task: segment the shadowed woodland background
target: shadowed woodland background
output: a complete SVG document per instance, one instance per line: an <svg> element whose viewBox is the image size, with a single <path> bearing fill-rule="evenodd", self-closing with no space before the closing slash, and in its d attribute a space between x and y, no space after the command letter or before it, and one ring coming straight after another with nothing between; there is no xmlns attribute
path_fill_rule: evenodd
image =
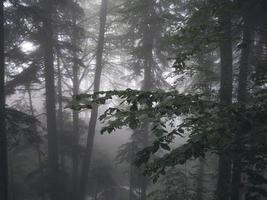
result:
<svg viewBox="0 0 267 200"><path fill-rule="evenodd" d="M267 199L267 15L267 0L1 0L0 19L0 200L262 200Z"/></svg>

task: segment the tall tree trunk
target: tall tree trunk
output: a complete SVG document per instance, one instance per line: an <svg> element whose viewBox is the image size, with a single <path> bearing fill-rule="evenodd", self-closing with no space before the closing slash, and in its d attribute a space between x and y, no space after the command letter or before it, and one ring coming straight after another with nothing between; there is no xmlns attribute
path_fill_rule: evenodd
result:
<svg viewBox="0 0 267 200"><path fill-rule="evenodd" d="M58 129L58 138L64 137L63 136L63 102L62 85L62 77L60 65L60 53L58 48L57 51L57 77L58 75L57 84L57 93L58 109L57 113ZM60 158L60 164L62 169L64 169L65 165L65 154L61 141L61 146L59 146L60 152L59 150Z"/></svg>
<svg viewBox="0 0 267 200"><path fill-rule="evenodd" d="M86 149L84 155L81 172L80 181L80 200L84 200L86 195L86 190L87 186L89 169L91 161L95 131L98 113L98 107L97 105L93 105L91 113L91 117L90 119L88 132ZM94 93L99 92L100 88L100 84L102 71L103 67L102 60L104 47L105 31L106 22L107 14L108 0L102 0L102 2L100 14L100 26L98 42L96 61L96 65L94 81Z"/></svg>
<svg viewBox="0 0 267 200"><path fill-rule="evenodd" d="M147 24L145 25L144 34L144 48L145 52L144 69L144 78L143 83L142 90L147 91L149 91L153 89L153 78L152 74L153 74L152 70L153 60L153 35L152 24ZM141 128L143 136L142 140L143 146L144 147L148 146L149 140L149 133L150 131L149 124L145 122L143 126ZM148 179L144 176L141 176L141 196L140 200L146 200L147 192ZM150 0L148 1L147 2L147 11L146 20L149 21L148 19L152 16L150 16L151 13L153 17L154 15L153 6L153 2Z"/></svg>
<svg viewBox="0 0 267 200"><path fill-rule="evenodd" d="M153 74L152 70L153 60L153 35L152 24L149 24L149 23L145 25L144 36L144 49L145 53L144 68L144 77L142 89L145 91L149 91L149 90L153 89L153 78L152 74ZM150 1L147 3L148 5L147 11L148 9L147 16L146 16L149 20L149 12L152 12L152 2Z"/></svg>
<svg viewBox="0 0 267 200"><path fill-rule="evenodd" d="M30 85L31 84L27 85L26 89L28 94L29 101L30 113L33 117L35 116L33 104L32 99L32 94L30 86Z"/></svg>
<svg viewBox="0 0 267 200"><path fill-rule="evenodd" d="M134 165L133 167L134 161L134 145L132 141L130 149L130 166L129 181L129 200L133 200L133 186L134 170Z"/></svg>
<svg viewBox="0 0 267 200"><path fill-rule="evenodd" d="M144 32L144 48L145 52L144 73L144 77L142 90L147 91L149 91L153 89L153 73L152 69L153 61L153 35L152 24L147 23L145 27ZM142 144L143 142L143 147L147 147L149 140L149 133L150 131L149 124L145 122L145 123L141 128L143 132L143 138ZM141 178L141 200L146 200L146 196L147 190L148 181L147 177L143 176ZM154 14L153 7L153 2L150 0L148 1L147 2L147 12L146 21L151 21L147 19L151 18L150 14Z"/></svg>
<svg viewBox="0 0 267 200"><path fill-rule="evenodd" d="M4 44L4 8L3 1L1 1L0 10L0 199L3 200L7 200L8 198L8 168L7 149L7 137L5 119L5 65Z"/></svg>
<svg viewBox="0 0 267 200"><path fill-rule="evenodd" d="M16 198L17 192L15 188L14 179L14 156L12 151L9 151L8 154L8 159L9 175L9 189L8 193L9 192L8 196L9 200L15 200Z"/></svg>
<svg viewBox="0 0 267 200"><path fill-rule="evenodd" d="M249 56L251 47L252 27L251 19L249 18L248 14L245 14L243 28L243 37L241 53L238 82L238 92L237 96L239 104L240 103L246 103L247 99L247 86L248 78L249 60ZM232 188L231 199L234 200L240 200L241 198L241 183L242 165L242 161L240 157L237 154L233 161L233 167L232 184ZM241 139L242 133L243 130L240 130L240 132L236 134L235 138L237 146L240 146Z"/></svg>
<svg viewBox="0 0 267 200"><path fill-rule="evenodd" d="M97 200L98 195L98 191L97 188L95 189L94 200Z"/></svg>
<svg viewBox="0 0 267 200"><path fill-rule="evenodd" d="M220 100L222 104L226 105L230 105L232 102L233 80L233 71L232 42L232 38L231 40L232 35L231 12L227 9L224 8L219 18L219 22L221 26L222 30L222 37L219 44L220 48L221 66L221 76L220 83L221 81L220 92ZM231 171L231 161L229 157L223 151L219 158L219 167L217 189L217 200L229 200L230 196ZM231 3L229 0L223 0L223 5L225 6Z"/></svg>
<svg viewBox="0 0 267 200"><path fill-rule="evenodd" d="M232 61L233 63L232 52L232 42L231 35L232 37L231 24L231 20L230 13L229 13L225 11L225 15L221 16L220 20L223 30L223 34L222 38L220 42L220 47L221 67L221 73L220 84L221 82L220 89L220 100L222 104L227 105L231 104L232 102L233 81L233 66Z"/></svg>
<svg viewBox="0 0 267 200"><path fill-rule="evenodd" d="M72 158L72 173L73 189L74 199L77 199L78 197L79 171L79 151L79 112L75 110L74 109L72 114L73 120L73 137ZM72 45L74 48L73 53L72 51L73 63L72 69L73 75L73 97L75 101L75 98L79 92L79 79L78 75L79 67L77 63L77 49L76 51L77 43L77 34L75 27L73 28L72 37ZM73 20L72 18L73 24L75 26L76 24L76 20L74 14L73 15Z"/></svg>
<svg viewBox="0 0 267 200"><path fill-rule="evenodd" d="M50 0L46 0L45 4L45 8L47 16L44 20L43 30L47 40L43 42L44 50L45 77L45 84L46 104L47 122L48 144L48 165L49 179L49 183L50 189L49 187L50 196L51 200L60 200L59 196L58 181L59 181L58 176L59 171L58 166L58 148L57 127L56 118L55 95L55 87L54 72L54 68L53 61L54 63L53 46L53 32L51 20L51 11L53 8L53 4L54 2Z"/></svg>
<svg viewBox="0 0 267 200"><path fill-rule="evenodd" d="M246 103L247 99L247 89L248 77L249 61L249 57L251 46L252 30L251 32L252 26L251 19L247 18L249 17L244 17L243 33L243 37L241 54L239 71L238 84L238 92L237 96L238 98L238 102L242 103Z"/></svg>
<svg viewBox="0 0 267 200"><path fill-rule="evenodd" d="M150 130L149 125L150 127L149 123L145 122L140 129L142 135L141 139L142 137L142 144L143 148L147 147L149 142L149 134ZM140 176L141 181L140 190L141 188L141 193L140 200L146 200L147 194L148 178L142 174L143 169L141 167L140 171L141 169L141 178Z"/></svg>

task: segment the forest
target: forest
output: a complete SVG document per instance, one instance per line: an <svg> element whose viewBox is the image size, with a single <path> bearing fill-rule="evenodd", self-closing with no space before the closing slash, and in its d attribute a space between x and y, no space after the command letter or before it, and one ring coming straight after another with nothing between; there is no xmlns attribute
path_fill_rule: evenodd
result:
<svg viewBox="0 0 267 200"><path fill-rule="evenodd" d="M267 200L267 0L0 0L0 200Z"/></svg>

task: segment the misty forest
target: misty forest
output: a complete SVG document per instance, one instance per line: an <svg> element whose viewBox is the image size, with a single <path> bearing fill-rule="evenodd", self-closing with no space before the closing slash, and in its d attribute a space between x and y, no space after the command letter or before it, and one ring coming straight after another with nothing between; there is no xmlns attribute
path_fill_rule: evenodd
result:
<svg viewBox="0 0 267 200"><path fill-rule="evenodd" d="M1 0L0 7L0 192L0 200L267 200L267 0Z"/></svg>

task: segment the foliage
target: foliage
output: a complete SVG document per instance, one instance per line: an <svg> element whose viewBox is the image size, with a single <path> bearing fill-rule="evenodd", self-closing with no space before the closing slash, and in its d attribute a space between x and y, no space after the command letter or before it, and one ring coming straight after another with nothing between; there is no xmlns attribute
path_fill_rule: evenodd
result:
<svg viewBox="0 0 267 200"><path fill-rule="evenodd" d="M117 184L114 179L111 173L112 166L101 159L104 159L102 158L100 159L95 159L94 165L92 167L89 173L89 179L90 185L91 187L89 189L93 197L95 194L103 193L106 191L110 190L113 187L117 186Z"/></svg>
<svg viewBox="0 0 267 200"><path fill-rule="evenodd" d="M188 178L184 171L178 168L169 168L171 169L167 170L166 175L160 179L159 180L159 187L155 190L150 193L149 193L148 197L149 199L158 200L169 200L184 199L188 199L192 200L196 199L193 194L192 189L190 189Z"/></svg>
<svg viewBox="0 0 267 200"><path fill-rule="evenodd" d="M39 127L40 129L40 122L35 118L29 115L19 111L12 109L7 109L7 115L6 113L7 119L7 126L8 142L9 148L10 150L14 148L19 145L27 143L30 144L37 144L41 142L41 137L39 134L40 130L36 129Z"/></svg>
<svg viewBox="0 0 267 200"><path fill-rule="evenodd" d="M126 103L129 107L124 109L113 107L109 108L100 118L102 120L107 120L106 126L102 129L102 133L106 132L110 133L125 126L135 129L141 126L144 121L152 124L151 130L157 138L154 142L152 146L146 148L138 153L137 165L146 164L145 174L153 175L155 182L160 174L165 174L166 168L185 163L188 159L193 158L204 157L207 151L219 154L223 152L227 152L233 156L242 156L245 160L248 155L253 157L257 155L266 156L266 150L263 144L266 142L265 132L266 130L266 122L267 106L266 101L260 102L256 101L248 105L243 105L238 103L228 106L202 99L200 95L181 95L177 91L165 92L160 91L154 92L137 91L129 89L125 91L121 91L99 92L100 98L94 99L94 95L81 95L77 97L82 103L73 107L79 109L90 108L92 103L103 104L106 100L110 99L114 96L119 96L122 100L121 104ZM176 136L184 137L189 133L189 138L185 144L172 150L171 144ZM157 153L160 148L170 152L159 158L150 160L151 155ZM242 138L237 144L234 135L242 131ZM178 124L174 123L178 118L181 122ZM255 140L250 140L253 134ZM90 99L88 104L88 98Z"/></svg>

